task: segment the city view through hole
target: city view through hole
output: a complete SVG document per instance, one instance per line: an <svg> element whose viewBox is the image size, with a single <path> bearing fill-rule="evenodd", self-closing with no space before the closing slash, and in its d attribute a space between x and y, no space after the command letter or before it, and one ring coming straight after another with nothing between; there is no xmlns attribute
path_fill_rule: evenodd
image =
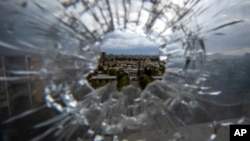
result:
<svg viewBox="0 0 250 141"><path fill-rule="evenodd" d="M116 141L129 140L162 141L166 140L207 141L221 140L225 141L229 140L229 124L249 124L250 90L249 42L250 31L249 24L250 2L246 0L237 1L233 0L112 0L13 0L9 1L1 0L0 5L0 128L0 140L76 140L80 141L91 140L97 141L110 140Z"/></svg>
<svg viewBox="0 0 250 141"><path fill-rule="evenodd" d="M100 46L101 51L97 69L87 77L87 79L92 87L97 88L101 87L107 84L107 83L115 81L118 91L121 91L122 88L131 85L137 88L144 89L146 86L148 84L155 80L161 80L165 71L165 61L160 61L158 47L151 41L145 37L139 36L134 33L124 31L116 30L115 32L109 33L104 37L103 41Z"/></svg>

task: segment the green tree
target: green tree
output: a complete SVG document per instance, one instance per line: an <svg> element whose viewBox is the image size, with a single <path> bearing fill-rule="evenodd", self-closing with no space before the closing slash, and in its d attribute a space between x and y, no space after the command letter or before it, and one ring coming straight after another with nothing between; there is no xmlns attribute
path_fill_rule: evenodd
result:
<svg viewBox="0 0 250 141"><path fill-rule="evenodd" d="M108 74L111 76L116 76L117 74L116 70L112 68L113 69L110 69L108 70Z"/></svg>
<svg viewBox="0 0 250 141"><path fill-rule="evenodd" d="M99 88L107 84L105 83L107 82L101 81L103 82L93 81L91 84L92 87L96 89L97 88Z"/></svg>
<svg viewBox="0 0 250 141"><path fill-rule="evenodd" d="M122 88L130 84L130 82L129 75L127 73L123 72L122 73L120 72L117 76L117 88L120 92Z"/></svg>
<svg viewBox="0 0 250 141"><path fill-rule="evenodd" d="M152 76L153 74L153 70L151 66L146 66L148 67L145 67L143 71L144 71L144 73L148 76Z"/></svg>
<svg viewBox="0 0 250 141"><path fill-rule="evenodd" d="M147 85L153 81L153 79L148 76L149 75L143 74L139 76L139 84L142 89L144 89Z"/></svg>
<svg viewBox="0 0 250 141"><path fill-rule="evenodd" d="M104 71L104 68L103 67L99 65L98 68L99 71Z"/></svg>
<svg viewBox="0 0 250 141"><path fill-rule="evenodd" d="M160 65L160 68L159 69L162 74L165 72L165 66L164 65Z"/></svg>

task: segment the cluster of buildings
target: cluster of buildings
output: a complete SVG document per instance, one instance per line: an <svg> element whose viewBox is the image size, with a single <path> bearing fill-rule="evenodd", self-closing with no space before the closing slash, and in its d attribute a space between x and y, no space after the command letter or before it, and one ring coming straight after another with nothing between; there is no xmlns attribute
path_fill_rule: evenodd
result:
<svg viewBox="0 0 250 141"><path fill-rule="evenodd" d="M101 52L101 53L99 61L99 66L95 73L96 74L91 74L91 79L90 77L91 82L95 82L97 81L101 83L102 82L109 82L115 80L116 80L116 76L112 76L107 72L111 69L117 71L121 70L129 74L130 80L138 80L138 71L142 71L146 68L154 68L157 72L154 77L157 79L161 79L161 77L163 74L165 69L161 69L165 66L165 61L160 61L158 56L142 55L120 55L106 54L106 52Z"/></svg>

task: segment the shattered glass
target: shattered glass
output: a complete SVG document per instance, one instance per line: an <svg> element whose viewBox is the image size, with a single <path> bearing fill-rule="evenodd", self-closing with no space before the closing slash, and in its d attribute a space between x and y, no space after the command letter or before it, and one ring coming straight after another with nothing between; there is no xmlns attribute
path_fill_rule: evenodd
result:
<svg viewBox="0 0 250 141"><path fill-rule="evenodd" d="M107 140L175 140L228 140L229 124L238 124L249 123L249 68L249 33L248 29L249 23L249 10L250 2L246 0L236 1L230 0L125 0L12 0L0 0L0 45L1 69L0 80L1 90L0 117L1 125L0 136L1 140L92 140L96 141ZM100 50L105 35L115 30L128 31L147 38L159 46L159 59L166 62L166 69L162 80L155 81L142 90L131 85L124 88L118 92L116 88L116 81L97 89L92 88L86 78L91 73L95 70L98 65Z"/></svg>

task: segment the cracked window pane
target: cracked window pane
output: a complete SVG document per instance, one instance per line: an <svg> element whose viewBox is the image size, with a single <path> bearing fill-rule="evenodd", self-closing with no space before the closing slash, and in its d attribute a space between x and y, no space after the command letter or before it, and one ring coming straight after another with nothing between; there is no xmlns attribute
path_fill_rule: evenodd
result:
<svg viewBox="0 0 250 141"><path fill-rule="evenodd" d="M10 1L0 0L0 7L0 96L0 120L1 124L0 135L0 140L115 140L229 140L229 125L249 123L249 51L249 15L249 1L217 0L195 0L58 0L14 0ZM147 53L146 45L155 44L157 51L157 57L162 64L161 78L141 88L132 85L122 84L126 86L118 88L116 83L109 83L96 87L89 81L89 77L103 62L104 54L100 55L107 39L113 33L128 32L132 35L124 35L124 39L132 36L135 43L137 36L146 37L150 42L139 41L141 53ZM120 45L132 46L132 41L123 40ZM113 40L117 42L118 38L114 35ZM122 51L121 46L116 49ZM146 81L148 77L141 77ZM147 64L146 60L141 65ZM126 76L120 78L126 80Z"/></svg>

